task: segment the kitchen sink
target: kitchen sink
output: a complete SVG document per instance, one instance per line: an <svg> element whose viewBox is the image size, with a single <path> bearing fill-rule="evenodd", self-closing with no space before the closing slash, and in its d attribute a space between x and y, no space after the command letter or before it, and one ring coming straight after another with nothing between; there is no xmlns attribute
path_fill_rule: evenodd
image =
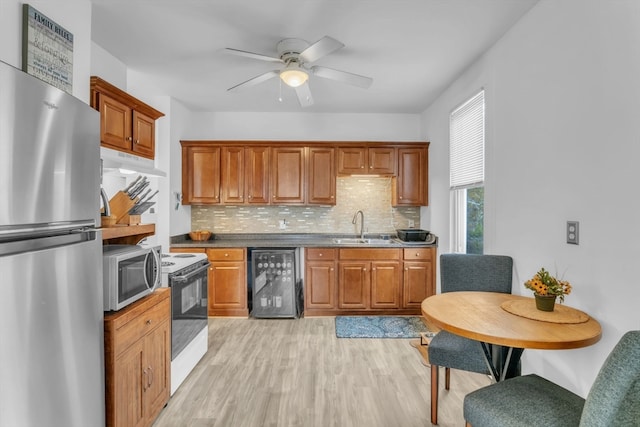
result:
<svg viewBox="0 0 640 427"><path fill-rule="evenodd" d="M366 238L362 239L358 238L334 238L333 242L337 244L356 245L389 245L397 243L390 239L370 238Z"/></svg>

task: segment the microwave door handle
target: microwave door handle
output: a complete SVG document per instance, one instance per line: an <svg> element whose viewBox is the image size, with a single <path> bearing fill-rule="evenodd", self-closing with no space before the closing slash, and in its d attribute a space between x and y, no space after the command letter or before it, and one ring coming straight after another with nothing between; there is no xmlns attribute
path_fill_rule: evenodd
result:
<svg viewBox="0 0 640 427"><path fill-rule="evenodd" d="M155 285L155 279L153 284L149 282L149 278L147 275L147 266L149 261L149 257L153 254L151 253L147 253L145 257L144 263L143 274L144 281L147 288L152 291L154 289Z"/></svg>
<svg viewBox="0 0 640 427"><path fill-rule="evenodd" d="M202 272L207 270L210 264L206 264L195 270L186 275L178 276L172 276L171 279L173 281L185 282L192 278L192 277L201 273Z"/></svg>
<svg viewBox="0 0 640 427"><path fill-rule="evenodd" d="M153 286L151 290L155 290L160 284L161 280L161 257L160 252L153 250L152 249L152 253L155 261L155 269L154 267L155 275L154 282Z"/></svg>

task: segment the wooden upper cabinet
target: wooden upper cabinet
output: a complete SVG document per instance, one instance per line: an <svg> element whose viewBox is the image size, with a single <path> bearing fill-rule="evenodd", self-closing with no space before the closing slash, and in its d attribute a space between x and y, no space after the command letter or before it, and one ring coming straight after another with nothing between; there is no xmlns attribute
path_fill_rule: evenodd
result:
<svg viewBox="0 0 640 427"><path fill-rule="evenodd" d="M131 149L132 129L131 123L132 119L132 110L126 105L105 95L101 95L98 100L99 104L98 109L100 113L101 143L105 146L123 151Z"/></svg>
<svg viewBox="0 0 640 427"><path fill-rule="evenodd" d="M132 139L133 137L132 151L141 156L150 158L154 158L155 154L155 120L141 112L134 110L132 113L133 118L132 125Z"/></svg>
<svg viewBox="0 0 640 427"><path fill-rule="evenodd" d="M190 145L183 143L182 150L182 204L216 204L220 203L220 164L221 148L216 146Z"/></svg>
<svg viewBox="0 0 640 427"><path fill-rule="evenodd" d="M307 204L336 205L336 185L335 162L335 150L330 147L326 148L318 147L309 147L308 166L307 193Z"/></svg>
<svg viewBox="0 0 640 427"><path fill-rule="evenodd" d="M221 153L221 182L222 186L221 193L221 202L224 204L243 204L245 201L245 186L244 182L245 172L245 152L244 147L223 147Z"/></svg>
<svg viewBox="0 0 640 427"><path fill-rule="evenodd" d="M305 199L304 185L305 177L305 147L286 147L282 146L272 148L271 153L271 202L274 204L305 204Z"/></svg>
<svg viewBox="0 0 640 427"><path fill-rule="evenodd" d="M106 147L152 159L155 155L155 120L163 116L164 114L96 76L92 76L90 80L91 100L91 106L100 112L101 145Z"/></svg>
<svg viewBox="0 0 640 427"><path fill-rule="evenodd" d="M246 185L245 198L245 203L250 204L269 204L270 199L269 194L269 174L270 148L266 146L245 147L245 181Z"/></svg>
<svg viewBox="0 0 640 427"><path fill-rule="evenodd" d="M357 175L362 174L385 175L394 175L396 171L396 149L393 147L338 147L338 175Z"/></svg>
<svg viewBox="0 0 640 427"><path fill-rule="evenodd" d="M398 148L398 171L395 185L392 185L392 206L426 206L428 203L428 153L427 148L420 147L414 148Z"/></svg>

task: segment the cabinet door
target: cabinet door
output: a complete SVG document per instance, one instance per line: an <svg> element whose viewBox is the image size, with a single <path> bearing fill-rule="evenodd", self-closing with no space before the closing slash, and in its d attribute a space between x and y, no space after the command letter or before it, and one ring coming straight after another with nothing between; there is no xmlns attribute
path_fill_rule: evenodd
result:
<svg viewBox="0 0 640 427"><path fill-rule="evenodd" d="M396 155L396 149L392 147L376 147L368 149L368 173L372 174L387 175L395 175Z"/></svg>
<svg viewBox="0 0 640 427"><path fill-rule="evenodd" d="M221 154L221 196L223 204L244 204L244 147L223 147Z"/></svg>
<svg viewBox="0 0 640 427"><path fill-rule="evenodd" d="M144 358L143 383L145 410L145 417L149 423L153 422L168 400L170 395L170 382L171 342L170 309L167 304L167 319L152 332L145 336L144 341Z"/></svg>
<svg viewBox="0 0 640 427"><path fill-rule="evenodd" d="M138 340L132 345L116 359L112 375L112 379L114 382L113 404L114 408L109 413L113 414L113 417L107 417L108 427L136 427L145 425L145 407L144 398L146 379L146 365L144 361L144 349L143 340Z"/></svg>
<svg viewBox="0 0 640 427"><path fill-rule="evenodd" d="M364 147L338 147L338 174L350 175L353 174L366 174L367 172L366 165L367 167L367 149Z"/></svg>
<svg viewBox="0 0 640 427"><path fill-rule="evenodd" d="M419 308L423 300L434 294L433 285L433 271L431 262L403 262L403 308Z"/></svg>
<svg viewBox="0 0 640 427"><path fill-rule="evenodd" d="M332 309L336 308L335 301L335 286L336 280L335 261L311 261L307 262L305 276L305 307L309 309Z"/></svg>
<svg viewBox="0 0 640 427"><path fill-rule="evenodd" d="M269 204L270 199L269 194L269 158L270 151L269 147L247 147L245 152L246 162L245 170L246 188L246 203L251 204Z"/></svg>
<svg viewBox="0 0 640 427"><path fill-rule="evenodd" d="M277 204L304 204L305 200L304 188L305 170L305 147L276 147L272 148L271 179L272 203Z"/></svg>
<svg viewBox="0 0 640 427"><path fill-rule="evenodd" d="M218 204L220 201L220 147L200 146L191 146L182 148L182 174L183 196L182 204Z"/></svg>
<svg viewBox="0 0 640 427"><path fill-rule="evenodd" d="M369 304L368 298L370 286L370 278L369 267L370 263L357 261L349 262L339 262L339 277L338 306L342 309L367 309Z"/></svg>
<svg viewBox="0 0 640 427"><path fill-rule="evenodd" d="M131 126L132 111L128 106L103 94L99 94L100 127L101 139L101 143L106 146L122 151L130 151L132 144Z"/></svg>
<svg viewBox="0 0 640 427"><path fill-rule="evenodd" d="M132 139L133 137L132 151L136 154L145 157L153 159L155 155L155 121L144 114L134 110L132 114Z"/></svg>
<svg viewBox="0 0 640 427"><path fill-rule="evenodd" d="M400 262L391 262L373 261L371 265L371 308L376 309L382 309L399 308L401 301L401 292L400 281L401 277L400 270Z"/></svg>
<svg viewBox="0 0 640 427"><path fill-rule="evenodd" d="M426 148L400 148L398 151L398 171L396 183L393 196L393 206L426 206L428 202L428 153Z"/></svg>
<svg viewBox="0 0 640 427"><path fill-rule="evenodd" d="M333 148L327 148L311 147L309 150L309 170L307 184L307 204L336 205L336 197L335 157Z"/></svg>
<svg viewBox="0 0 640 427"><path fill-rule="evenodd" d="M209 315L247 315L247 295L246 262L213 262L209 269L208 281L209 299Z"/></svg>

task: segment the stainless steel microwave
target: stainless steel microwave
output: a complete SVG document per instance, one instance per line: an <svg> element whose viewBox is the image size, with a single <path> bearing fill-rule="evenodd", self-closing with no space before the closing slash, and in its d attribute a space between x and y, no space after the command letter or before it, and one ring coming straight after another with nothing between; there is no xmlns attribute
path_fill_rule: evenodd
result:
<svg viewBox="0 0 640 427"><path fill-rule="evenodd" d="M160 285L161 277L161 246L143 247L136 245L105 245L103 249L103 274L104 296L104 311L117 311L151 293Z"/></svg>

